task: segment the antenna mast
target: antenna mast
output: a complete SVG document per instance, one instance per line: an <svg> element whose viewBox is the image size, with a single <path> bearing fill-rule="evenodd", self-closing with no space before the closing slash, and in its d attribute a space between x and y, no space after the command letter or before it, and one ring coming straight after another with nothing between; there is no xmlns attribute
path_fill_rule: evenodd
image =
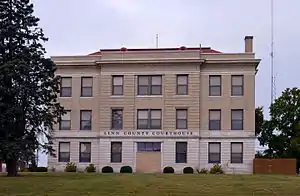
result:
<svg viewBox="0 0 300 196"><path fill-rule="evenodd" d="M276 98L276 80L275 76L274 59L274 0L271 0L271 55L270 53L271 59L271 103L273 103Z"/></svg>
<svg viewBox="0 0 300 196"><path fill-rule="evenodd" d="M158 34L156 34L156 48L158 48Z"/></svg>

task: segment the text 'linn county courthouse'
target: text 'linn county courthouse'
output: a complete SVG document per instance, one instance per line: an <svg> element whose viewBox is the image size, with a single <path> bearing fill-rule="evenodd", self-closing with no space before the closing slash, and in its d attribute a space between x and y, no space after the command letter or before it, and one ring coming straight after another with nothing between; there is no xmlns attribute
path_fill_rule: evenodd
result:
<svg viewBox="0 0 300 196"><path fill-rule="evenodd" d="M58 67L56 74L61 76L61 92L59 96L60 103L68 110L67 114L61 117L60 123L56 126L54 148L57 154L56 158L49 156L48 161L48 166L57 170L63 170L68 162L73 162L82 170L92 162L100 172L103 166L112 166L115 172L119 172L121 167L127 165L131 166L134 172L162 172L163 168L167 166L173 167L177 173L181 173L184 167L189 166L195 169L209 168L216 163L222 164L226 172L241 173L252 173L253 166L252 162L255 155L255 74L260 60L255 58L253 51L253 36L245 36L245 51L241 53L224 53L208 48L188 48L184 47L174 48L139 49L108 49L82 56L56 56L52 58Z"/></svg>

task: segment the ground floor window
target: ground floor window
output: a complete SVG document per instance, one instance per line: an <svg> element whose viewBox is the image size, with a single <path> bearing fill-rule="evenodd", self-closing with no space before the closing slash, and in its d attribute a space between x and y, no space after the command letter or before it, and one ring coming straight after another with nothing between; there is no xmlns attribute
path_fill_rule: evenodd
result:
<svg viewBox="0 0 300 196"><path fill-rule="evenodd" d="M79 161L82 162L91 162L91 143L89 142L80 142L80 150Z"/></svg>
<svg viewBox="0 0 300 196"><path fill-rule="evenodd" d="M221 163L221 143L219 142L210 142L208 145L208 163Z"/></svg>
<svg viewBox="0 0 300 196"><path fill-rule="evenodd" d="M232 142L231 145L231 163L243 163L243 143L241 142Z"/></svg>
<svg viewBox="0 0 300 196"><path fill-rule="evenodd" d="M59 152L58 161L61 162L70 162L70 142L59 142Z"/></svg>
<svg viewBox="0 0 300 196"><path fill-rule="evenodd" d="M122 161L122 142L111 142L111 163L121 163Z"/></svg>
<svg viewBox="0 0 300 196"><path fill-rule="evenodd" d="M159 142L138 142L137 145L137 151L140 152L161 152L161 143Z"/></svg>
<svg viewBox="0 0 300 196"><path fill-rule="evenodd" d="M176 142L176 163L187 163L187 142Z"/></svg>

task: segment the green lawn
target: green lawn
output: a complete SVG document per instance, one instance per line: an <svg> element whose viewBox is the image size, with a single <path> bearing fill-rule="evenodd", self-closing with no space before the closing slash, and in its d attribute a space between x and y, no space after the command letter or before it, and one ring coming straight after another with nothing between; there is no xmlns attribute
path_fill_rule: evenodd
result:
<svg viewBox="0 0 300 196"><path fill-rule="evenodd" d="M126 196L132 195L147 196L186 196L207 195L211 196L216 195L224 195L228 196L235 195L241 196L252 195L257 195L261 196L268 195L292 196L296 195L300 195L300 177L292 176L270 175L214 175L192 174L136 174L90 174L78 173L74 174L66 173L62 173L34 174L33 173L14 178L0 177L0 195L28 195L37 196L41 195L54 196L58 196L62 195L67 196L87 196L91 195L104 196Z"/></svg>

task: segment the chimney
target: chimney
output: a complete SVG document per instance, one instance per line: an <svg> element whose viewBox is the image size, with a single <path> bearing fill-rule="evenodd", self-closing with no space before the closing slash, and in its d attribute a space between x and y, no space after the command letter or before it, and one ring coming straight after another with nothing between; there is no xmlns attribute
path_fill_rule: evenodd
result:
<svg viewBox="0 0 300 196"><path fill-rule="evenodd" d="M245 36L245 53L253 53L253 36Z"/></svg>

